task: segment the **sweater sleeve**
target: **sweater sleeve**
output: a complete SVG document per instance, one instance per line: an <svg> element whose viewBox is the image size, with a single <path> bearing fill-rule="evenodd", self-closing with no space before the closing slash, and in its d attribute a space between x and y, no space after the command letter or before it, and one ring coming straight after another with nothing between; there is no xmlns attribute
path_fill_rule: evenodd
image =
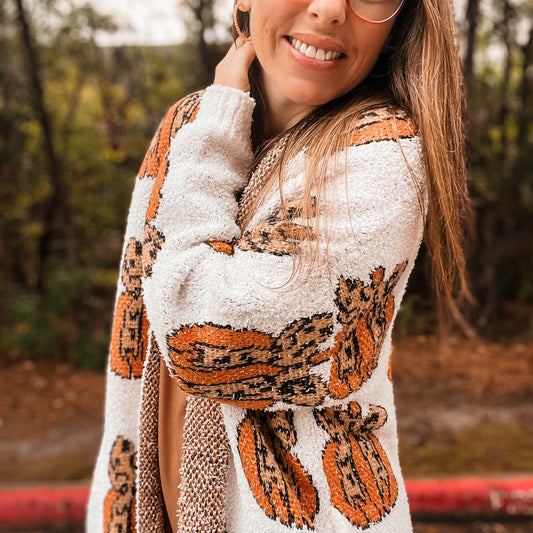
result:
<svg viewBox="0 0 533 533"><path fill-rule="evenodd" d="M422 234L423 217L420 212L419 191L411 175L423 175L418 137L411 135L400 145L388 138L374 143L357 143L342 154L331 178L335 194L328 194L316 215L327 220L328 238L320 237L320 248L327 248L326 262L288 287L294 268L294 257L282 248L298 229L298 208L292 211L295 225L289 229L276 219L275 199L262 206L266 214L261 223L243 235L235 221L238 207L236 195L245 185L251 165L250 125L254 102L247 94L226 87L212 86L205 91L196 120L180 129L170 147L168 172L160 192L160 202L152 224L162 243L149 275L143 281L146 310L154 342L165 359L170 372L184 391L245 408L317 406L332 398L343 398L357 389L374 368L401 295ZM286 193L289 203L300 198L305 164L294 161L291 167ZM256 239L277 239L281 247L267 246Z"/></svg>

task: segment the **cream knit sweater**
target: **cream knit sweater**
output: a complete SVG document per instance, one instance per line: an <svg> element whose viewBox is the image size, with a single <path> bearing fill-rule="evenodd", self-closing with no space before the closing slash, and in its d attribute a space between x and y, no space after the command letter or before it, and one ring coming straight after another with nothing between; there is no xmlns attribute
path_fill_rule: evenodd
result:
<svg viewBox="0 0 533 533"><path fill-rule="evenodd" d="M344 154L340 154L327 193L315 215L326 219L327 262L296 283L280 289L291 277L294 263L292 252L304 239L313 239L313 232L302 223L300 205L304 180L305 153L288 163L283 182L284 212L277 187L270 191L244 230L235 223L239 208L236 198L246 185L252 161L250 134L254 101L247 94L227 87L212 86L183 100L170 109L151 145L137 179L128 219L108 367L105 430L93 482L87 520L87 532L163 531L157 448L157 422L159 361L162 356L171 375L188 394L178 531L244 533L289 531L399 533L411 532L407 499L398 461L395 411L390 376L391 328L422 238L424 224L425 178L419 137L411 120L401 113L378 109L363 117Z"/></svg>

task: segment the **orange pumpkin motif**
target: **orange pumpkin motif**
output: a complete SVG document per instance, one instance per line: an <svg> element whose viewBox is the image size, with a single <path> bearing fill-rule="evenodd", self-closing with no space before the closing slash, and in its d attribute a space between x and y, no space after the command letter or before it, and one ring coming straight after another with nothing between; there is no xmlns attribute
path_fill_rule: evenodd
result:
<svg viewBox="0 0 533 533"><path fill-rule="evenodd" d="M146 222L148 223L154 219L157 214L161 197L161 189L168 172L169 164L168 157L171 141L175 136L178 130L184 125L195 120L203 92L198 92L190 95L181 100L172 107L170 109L161 123L157 132L153 139L144 159L139 172L139 176L142 180L147 177L154 177L155 181L146 216Z"/></svg>
<svg viewBox="0 0 533 533"><path fill-rule="evenodd" d="M323 465L331 494L331 503L355 526L364 529L379 521L390 512L397 499L398 493L398 485L389 461L378 439L372 432L381 427L386 422L387 414L384 408L372 405L366 417L362 418L360 406L355 402L351 402L347 411L340 407L332 407L314 411L316 421L330 436L323 453Z"/></svg>
<svg viewBox="0 0 533 533"><path fill-rule="evenodd" d="M265 222L246 230L238 242L210 241L206 243L217 252L233 255L236 247L244 251L251 251L255 253L266 253L281 256L297 253L303 241L316 239L311 227L295 222L295 219L302 218L303 214L303 205L301 201L294 201L288 203L285 207L277 210L268 217ZM316 216L316 205L313 203L310 217Z"/></svg>
<svg viewBox="0 0 533 533"><path fill-rule="evenodd" d="M397 265L389 278L385 279L385 268L379 267L370 274L370 285L358 279L351 279L341 276L336 293L336 304L338 308L338 321L344 326L336 336L334 346L331 353L332 363L329 384L329 390L332 397L344 398L351 392L359 389L364 382L368 380L378 363L381 348L394 314L394 299L392 292L408 263L404 262Z"/></svg>
<svg viewBox="0 0 533 533"><path fill-rule="evenodd" d="M303 201L290 202L270 215L264 223L256 226L245 232L237 245L241 250L252 251L258 253L267 253L279 256L294 254L298 252L303 242L317 239L311 227L303 223L295 222L303 217ZM306 218L316 217L316 201L314 197L310 213L305 214Z"/></svg>
<svg viewBox="0 0 533 533"><path fill-rule="evenodd" d="M144 278L152 276L152 269L157 257L157 255L161 249L165 241L164 235L151 224L146 222L144 230L144 239L142 249L142 260L143 274Z"/></svg>
<svg viewBox="0 0 533 533"><path fill-rule="evenodd" d="M171 371L183 390L237 406L258 409L266 408L279 400L289 399L293 404L315 406L322 402L327 394L326 383L318 376L309 371L328 357L329 352L320 352L317 347L331 335L332 319L331 314L319 314L297 320L287 326L277 337L254 330L238 330L212 324L186 326L167 337L171 364Z"/></svg>
<svg viewBox="0 0 533 533"><path fill-rule="evenodd" d="M362 118L357 128L355 128L349 140L349 145L354 146L362 145L371 142L412 138L416 135L418 129L413 120L402 111L392 109L384 107L368 111Z"/></svg>
<svg viewBox="0 0 533 533"><path fill-rule="evenodd" d="M126 379L141 378L148 341L148 332L149 326L143 303L141 283L142 271L142 247L140 242L131 237L126 249L121 276L125 289L118 298L114 316L110 352L110 367L114 373Z"/></svg>
<svg viewBox="0 0 533 533"><path fill-rule="evenodd" d="M136 454L130 441L118 435L112 446L108 469L109 478L112 486L104 501L104 533L135 533L136 527L135 509L136 505L135 496L135 484Z"/></svg>
<svg viewBox="0 0 533 533"><path fill-rule="evenodd" d="M214 250L219 253L222 253L228 255L233 255L235 246L234 243L225 241L208 241L206 244L210 246Z"/></svg>
<svg viewBox="0 0 533 533"><path fill-rule="evenodd" d="M296 457L291 454L291 448L296 442L296 434L293 423L293 413L289 411L266 412L262 411L249 411L238 427L238 442L239 452L245 474L255 499L269 518L278 520L283 524L290 527L294 526L300 528L306 526L314 530L314 518L319 509L318 496L310 476Z"/></svg>

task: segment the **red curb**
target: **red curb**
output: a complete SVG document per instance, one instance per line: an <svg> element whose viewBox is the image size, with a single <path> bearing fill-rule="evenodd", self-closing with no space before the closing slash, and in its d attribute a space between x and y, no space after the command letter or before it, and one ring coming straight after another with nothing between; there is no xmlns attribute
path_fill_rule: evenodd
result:
<svg viewBox="0 0 533 533"><path fill-rule="evenodd" d="M439 517L457 518L488 517L508 517L533 518L533 477L514 477L510 478L471 478L407 480L406 485L411 511L414 517L419 519ZM53 527L58 528L82 524L84 520L89 490L87 486L41 486L43 487L12 489L0 489L0 529L33 528Z"/></svg>
<svg viewBox="0 0 533 533"><path fill-rule="evenodd" d="M533 478L520 477L506 478L481 478L414 480L406 480L406 487L412 514L420 518L432 516L464 517L479 516L510 517L533 517Z"/></svg>
<svg viewBox="0 0 533 533"><path fill-rule="evenodd" d="M77 486L66 486L58 487L44 486L35 488L17 489L0 489L0 529L32 528L53 527L61 528L83 523L85 517L89 488Z"/></svg>

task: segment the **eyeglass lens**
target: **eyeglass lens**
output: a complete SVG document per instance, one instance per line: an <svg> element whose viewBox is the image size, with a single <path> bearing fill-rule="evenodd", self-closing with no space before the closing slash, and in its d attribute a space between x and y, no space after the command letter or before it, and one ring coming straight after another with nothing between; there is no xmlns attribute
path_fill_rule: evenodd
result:
<svg viewBox="0 0 533 533"><path fill-rule="evenodd" d="M357 16L366 21L376 23L384 22L391 19L393 17L399 12L404 0L350 0L350 4L352 9Z"/></svg>

